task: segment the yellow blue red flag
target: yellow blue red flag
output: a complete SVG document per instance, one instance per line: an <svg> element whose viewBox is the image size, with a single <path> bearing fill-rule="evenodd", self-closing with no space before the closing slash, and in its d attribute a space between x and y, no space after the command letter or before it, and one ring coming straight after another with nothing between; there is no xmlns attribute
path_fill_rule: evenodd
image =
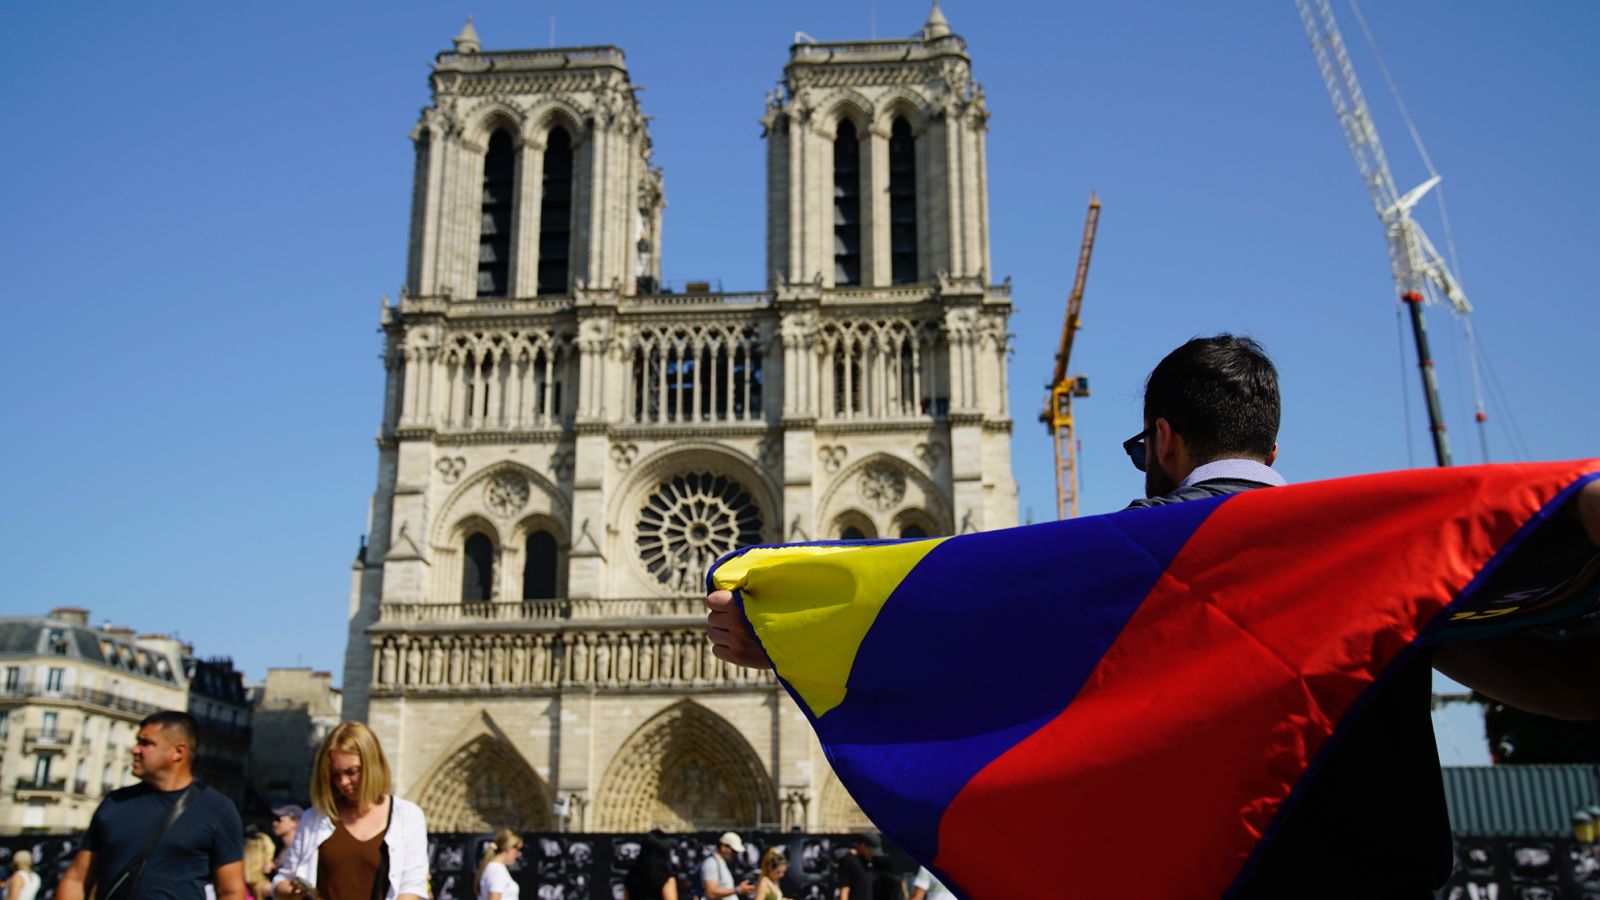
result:
<svg viewBox="0 0 1600 900"><path fill-rule="evenodd" d="M1237 881L1340 736L1342 723L1384 679L1433 643L1485 636L1593 613L1598 589L1594 559L1529 588L1510 561L1562 518L1561 506L1600 470L1600 461L1413 471L1320 482L987 533L909 541L831 542L748 548L721 559L708 576L711 587L731 590L781 681L809 718L840 781L880 830L965 896L1033 896L1039 882L1018 860L1044 860L1072 875L1078 897L1120 896L1128 871L1141 872L1150 897L1220 896ZM1183 823L1182 840L1169 843L1154 867L1138 834L1153 820Z"/></svg>

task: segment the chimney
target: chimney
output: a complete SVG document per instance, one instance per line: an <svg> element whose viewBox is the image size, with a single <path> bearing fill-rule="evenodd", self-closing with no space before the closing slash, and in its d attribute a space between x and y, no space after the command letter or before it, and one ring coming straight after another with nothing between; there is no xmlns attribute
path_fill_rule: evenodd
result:
<svg viewBox="0 0 1600 900"><path fill-rule="evenodd" d="M90 614L89 610L83 607L75 606L61 606L53 609L49 612L48 617L70 622L76 625L85 626L89 624Z"/></svg>

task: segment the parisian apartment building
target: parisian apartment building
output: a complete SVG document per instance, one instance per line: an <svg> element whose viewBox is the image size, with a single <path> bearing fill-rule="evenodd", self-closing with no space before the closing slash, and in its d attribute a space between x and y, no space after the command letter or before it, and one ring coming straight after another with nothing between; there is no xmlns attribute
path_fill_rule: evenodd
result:
<svg viewBox="0 0 1600 900"><path fill-rule="evenodd" d="M133 783L130 753L140 720L159 710L185 710L195 716L202 732L194 766L197 775L243 806L247 802L245 761L250 740L250 712L241 677L227 658L197 658L193 647L175 638L111 624L91 625L88 609L60 606L43 615L0 617L0 806L0 835L26 831L65 832L85 828L96 806L108 792Z"/></svg>

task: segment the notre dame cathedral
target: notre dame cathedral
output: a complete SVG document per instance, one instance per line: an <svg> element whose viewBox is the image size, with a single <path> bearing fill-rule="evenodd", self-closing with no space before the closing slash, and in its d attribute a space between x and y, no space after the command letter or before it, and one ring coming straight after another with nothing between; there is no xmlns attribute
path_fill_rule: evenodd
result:
<svg viewBox="0 0 1600 900"><path fill-rule="evenodd" d="M922 29L908 39L795 44L765 114L768 282L763 290L721 294L700 283L669 291L660 281L663 176L620 48L485 51L470 23L432 66L432 100L413 131L416 158L405 292L382 312L387 376L369 540L354 568L344 686L346 716L369 721L387 747L400 794L420 802L434 831L690 829L733 827L847 828L867 824L831 771L804 718L768 672L734 668L714 658L703 635L703 574L720 554L748 544L839 538L916 537L1001 528L1017 523L1006 387L1010 286L990 283L985 108L966 47L936 6Z"/></svg>

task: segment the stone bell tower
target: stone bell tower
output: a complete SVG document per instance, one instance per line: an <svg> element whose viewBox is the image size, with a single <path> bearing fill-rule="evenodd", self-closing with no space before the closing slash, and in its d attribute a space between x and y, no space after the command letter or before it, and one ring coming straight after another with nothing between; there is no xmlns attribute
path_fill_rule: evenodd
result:
<svg viewBox="0 0 1600 900"><path fill-rule="evenodd" d="M764 120L768 160L768 273L781 313L785 358L785 458L804 468L814 460L821 471L787 469L785 507L815 513L814 534L880 536L990 529L1015 524L1015 484L1011 474L1006 374L1010 287L990 283L986 148L988 112L965 45L936 4L923 28L908 39L793 45L781 90L770 96ZM916 470L938 482L945 503L925 519L896 512L882 493L847 503L835 487L839 473L898 486L898 474L878 466L850 472L872 453L902 454L913 449Z"/></svg>

